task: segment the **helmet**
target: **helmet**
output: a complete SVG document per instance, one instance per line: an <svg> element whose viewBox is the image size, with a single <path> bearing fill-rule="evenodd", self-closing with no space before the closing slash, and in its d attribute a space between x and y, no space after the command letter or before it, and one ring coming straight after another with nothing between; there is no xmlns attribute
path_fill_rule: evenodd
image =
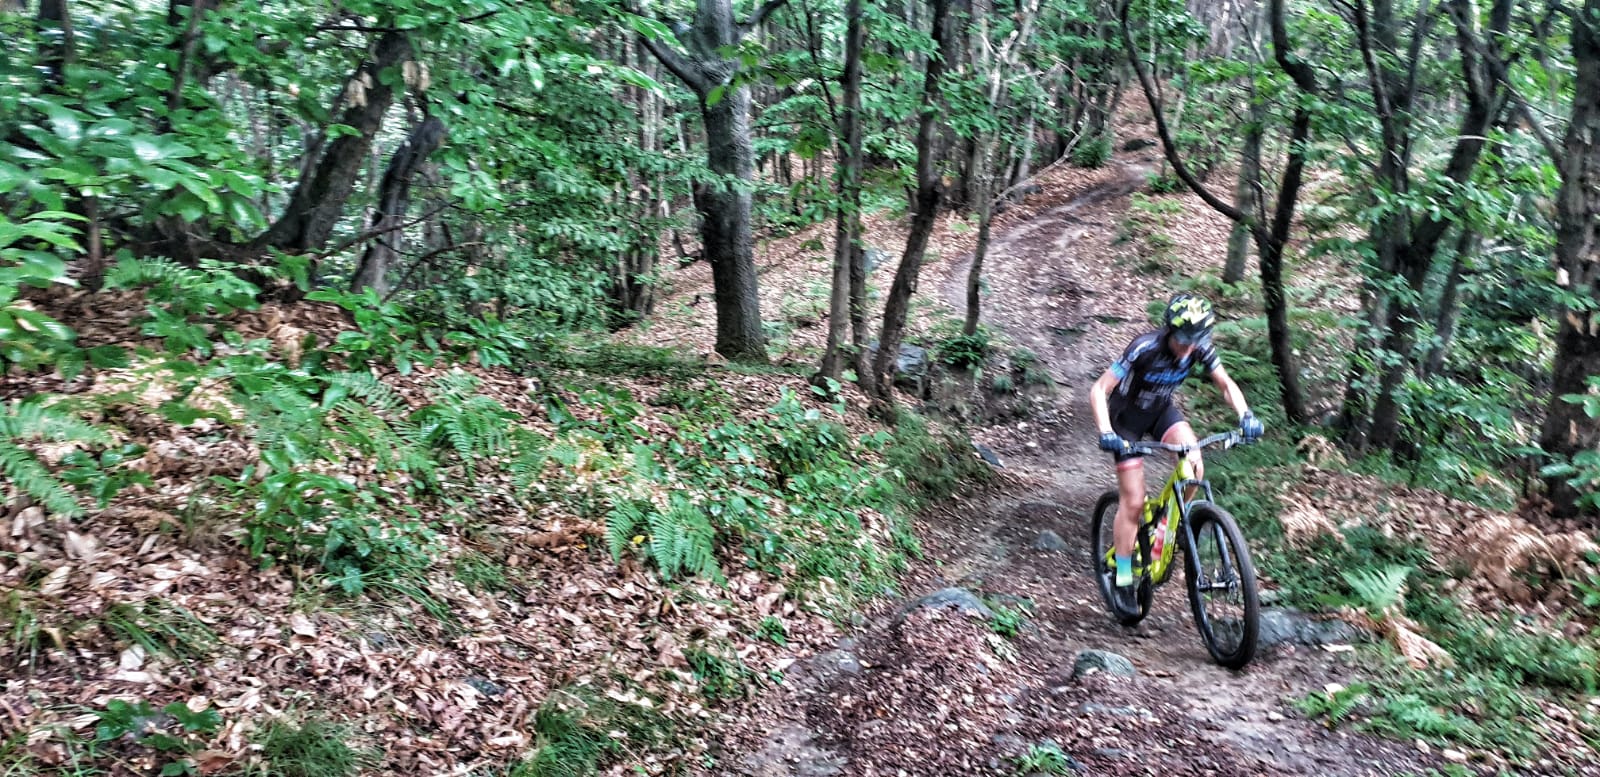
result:
<svg viewBox="0 0 1600 777"><path fill-rule="evenodd" d="M1172 297L1167 304L1164 314L1164 320L1167 331L1178 344L1185 345L1201 344L1208 339L1215 321L1215 316L1212 304L1204 298L1184 293L1180 293Z"/></svg>

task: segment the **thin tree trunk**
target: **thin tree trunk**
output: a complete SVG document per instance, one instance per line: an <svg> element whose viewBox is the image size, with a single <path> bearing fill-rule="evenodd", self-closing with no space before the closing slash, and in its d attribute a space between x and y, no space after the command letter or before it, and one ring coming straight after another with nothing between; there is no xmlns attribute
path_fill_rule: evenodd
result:
<svg viewBox="0 0 1600 777"><path fill-rule="evenodd" d="M411 184L416 171L441 144L447 131L442 120L430 115L417 125L393 155L384 173L380 187L378 201L368 228L373 231L384 230L369 243L361 258L352 281L351 290L358 292L370 286L381 298L387 296L389 289L387 273L403 245L404 232L402 228L409 208Z"/></svg>
<svg viewBox="0 0 1600 777"><path fill-rule="evenodd" d="M1432 346L1423 366L1423 374L1427 376L1436 375L1441 372L1452 342L1459 316L1460 306L1460 287L1466 275L1467 261L1476 251L1481 238L1477 232L1465 227L1458 239L1451 267L1443 287L1435 331L1437 340Z"/></svg>
<svg viewBox="0 0 1600 777"><path fill-rule="evenodd" d="M882 417L891 417L894 404L890 370L897 360L910 300L916 287L926 247L943 193L936 165L938 154L935 142L941 103L941 82L946 63L954 58L958 41L949 21L951 0L932 0L932 36L938 56L928 57L920 106L920 119L916 142L917 154L917 187L911 224L905 249L886 300L878 350L870 370L867 387L874 397L874 410Z"/></svg>
<svg viewBox="0 0 1600 777"><path fill-rule="evenodd" d="M862 145L860 110L861 57L864 41L862 0L849 0L846 6L847 27L843 79L842 110L838 120L841 155L837 177L839 197L827 345L821 369L822 376L837 381L841 380L846 357L846 336L855 330L846 328L852 320L853 278L853 258L860 231L860 185Z"/></svg>
<svg viewBox="0 0 1600 777"><path fill-rule="evenodd" d="M1234 199L1236 209L1254 219L1260 211L1261 172L1261 153L1266 113L1264 104L1254 96L1252 87L1249 120L1243 130L1240 164ZM1250 242L1250 229L1245 223L1235 223L1229 237L1228 252L1222 277L1223 283L1236 284L1243 280L1248 261Z"/></svg>

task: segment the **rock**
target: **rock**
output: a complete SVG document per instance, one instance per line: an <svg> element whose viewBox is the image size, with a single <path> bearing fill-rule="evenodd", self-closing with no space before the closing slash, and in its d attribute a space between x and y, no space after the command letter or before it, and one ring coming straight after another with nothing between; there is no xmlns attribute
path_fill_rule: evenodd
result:
<svg viewBox="0 0 1600 777"><path fill-rule="evenodd" d="M1092 702L1087 702L1079 706L1080 715L1106 715L1118 717L1152 720L1156 719L1153 713L1142 708L1122 706L1113 706Z"/></svg>
<svg viewBox="0 0 1600 777"><path fill-rule="evenodd" d="M1359 636L1357 630L1343 621L1335 619L1323 620L1291 608L1268 607L1261 611L1258 646L1263 647L1285 644L1294 644L1311 646L1352 641Z"/></svg>
<svg viewBox="0 0 1600 777"><path fill-rule="evenodd" d="M1117 748L1101 747L1094 750L1094 754L1106 758L1122 758L1127 752Z"/></svg>
<svg viewBox="0 0 1600 777"><path fill-rule="evenodd" d="M486 697L493 698L500 696L506 693L505 688L485 678L476 676L469 676L462 681Z"/></svg>
<svg viewBox="0 0 1600 777"><path fill-rule="evenodd" d="M973 441L972 445L974 449L979 455L981 459L991 466L998 468L1005 468L998 455L993 450L986 446Z"/></svg>
<svg viewBox="0 0 1600 777"><path fill-rule="evenodd" d="M1129 152L1137 151L1157 145L1155 141L1148 138L1133 138L1122 145L1122 151Z"/></svg>
<svg viewBox="0 0 1600 777"><path fill-rule="evenodd" d="M1063 551L1068 550L1068 545L1057 533L1052 530L1043 530L1038 535L1033 542L1031 546L1034 550L1047 551Z"/></svg>
<svg viewBox="0 0 1600 777"><path fill-rule="evenodd" d="M1449 761L1460 763L1465 763L1468 759L1468 755L1464 752L1453 749L1444 749L1441 753L1442 757Z"/></svg>
<svg viewBox="0 0 1600 777"><path fill-rule="evenodd" d="M1280 722L1285 720L1285 716L1281 713L1274 710L1268 712L1266 716L1267 720L1271 722Z"/></svg>
<svg viewBox="0 0 1600 777"><path fill-rule="evenodd" d="M988 620L994 617L993 611L981 600L971 592L961 588L949 587L932 593L915 600L901 608L894 620L894 625L899 625L912 612L921 609L953 608L964 614L974 618Z"/></svg>
<svg viewBox="0 0 1600 777"><path fill-rule="evenodd" d="M1117 654L1099 650L1084 650L1077 655L1071 678L1076 679L1092 672L1103 672L1110 675L1129 677L1137 675L1137 670L1130 660Z"/></svg>
<svg viewBox="0 0 1600 777"><path fill-rule="evenodd" d="M927 349L914 345L902 344L895 362L893 372L896 383L916 391L920 396L924 391L928 380L929 362ZM869 353L875 359L878 351L879 344L875 342L869 345Z"/></svg>

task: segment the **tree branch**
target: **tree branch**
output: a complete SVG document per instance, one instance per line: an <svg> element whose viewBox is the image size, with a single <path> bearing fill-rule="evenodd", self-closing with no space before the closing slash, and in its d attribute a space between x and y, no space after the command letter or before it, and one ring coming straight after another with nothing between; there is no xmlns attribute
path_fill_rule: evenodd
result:
<svg viewBox="0 0 1600 777"><path fill-rule="evenodd" d="M699 68L679 54L669 46L665 46L646 36L640 34L639 39L663 65L699 96L703 99L710 91L711 85L705 75Z"/></svg>
<svg viewBox="0 0 1600 777"><path fill-rule="evenodd" d="M789 0L768 0L759 7L749 20L739 26L739 34L741 38L750 31L760 26L771 13L786 4Z"/></svg>
<svg viewBox="0 0 1600 777"><path fill-rule="evenodd" d="M1151 109L1165 156L1182 182L1208 205L1221 214L1235 222L1249 224L1248 216L1219 198L1193 177L1180 157L1165 120L1163 106L1156 92L1148 71L1135 48L1129 27L1129 0L1122 0L1119 4L1120 31L1124 49L1130 63L1134 69Z"/></svg>

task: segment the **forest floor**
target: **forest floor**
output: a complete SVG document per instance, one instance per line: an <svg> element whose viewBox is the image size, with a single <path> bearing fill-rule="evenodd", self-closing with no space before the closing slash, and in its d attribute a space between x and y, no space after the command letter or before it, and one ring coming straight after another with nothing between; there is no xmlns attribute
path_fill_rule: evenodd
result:
<svg viewBox="0 0 1600 777"><path fill-rule="evenodd" d="M1125 225L1135 195L1159 162L1158 149L1117 153L1100 170L1055 169L1040 177L1041 190L998 220L985 271L983 320L1007 346L1031 349L1056 385L1025 413L978 419L969 432L1002 459L1003 467L987 488L938 507L918 521L925 557L903 581L902 598L877 605L834 649L794 664L781 687L723 715L722 749L709 773L775 777L1028 774L1027 755L1053 743L1065 757L1055 764L1085 774L1328 775L1430 774L1444 768L1493 773L1506 765L1492 755L1369 736L1306 718L1293 701L1322 690L1334 691L1359 679L1362 660L1345 639L1272 639L1244 672L1230 672L1212 663L1196 631L1181 582L1159 589L1153 613L1136 629L1124 629L1110 619L1089 574L1088 521L1095 500L1115 482L1108 458L1094 447L1096 432L1087 408L1087 388L1133 337L1149 327L1148 306L1172 291L1127 260ZM953 218L942 221L932 244L939 250L923 273L923 326L964 310L971 232ZM1187 192L1165 226L1176 236L1178 264L1220 268L1229 227ZM964 617L979 606L947 589L963 589L989 604L1030 611L1018 635L1000 639L985 617ZM1127 656L1138 671L1133 677L1075 671L1086 649ZM1536 773L1600 774L1581 739L1571 760L1542 761ZM823 250L806 270L770 268L769 278L796 271L826 280ZM1188 406L1222 405L1216 393L1196 383ZM1253 402L1271 403L1275 386L1245 386ZM1377 498L1368 482L1343 487L1358 499ZM1153 485L1167 474L1167 462L1152 462L1147 475ZM938 592L946 607L906 604ZM1038 548L1048 530L1062 539L1052 550ZM784 294L782 282L765 286L776 300ZM1297 627L1314 633L1320 624L1307 619ZM1420 508L1423 496L1401 494Z"/></svg>

